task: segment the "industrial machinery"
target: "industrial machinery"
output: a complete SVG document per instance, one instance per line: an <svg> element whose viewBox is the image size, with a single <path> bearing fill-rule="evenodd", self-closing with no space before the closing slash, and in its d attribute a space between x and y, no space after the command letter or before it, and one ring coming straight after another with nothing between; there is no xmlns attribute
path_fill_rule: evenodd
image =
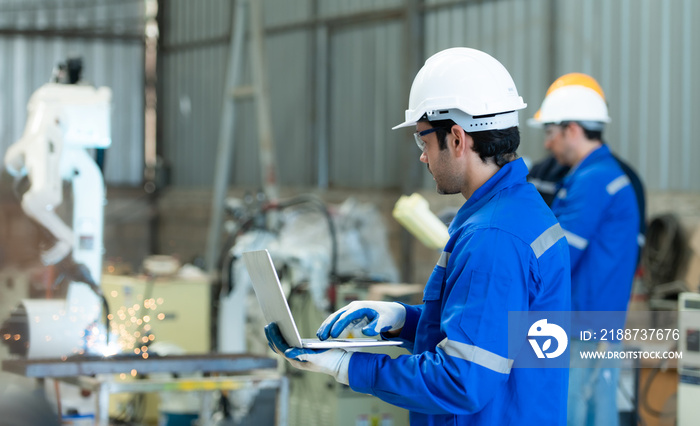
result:
<svg viewBox="0 0 700 426"><path fill-rule="evenodd" d="M278 270L284 269L280 275L282 280L289 278L292 286L307 285L314 305L321 310L331 314L328 294L336 284L357 279L379 282L398 282L398 272L388 250L386 232L378 212L374 207L351 198L331 209L318 197L311 195L301 195L285 201L271 203L261 193L255 198L251 196L243 200L228 200L228 212L232 219L226 225L230 236L221 257L221 286L218 316L217 348L220 353L267 352L268 346L261 332L264 322L252 289L249 276L240 258L244 251L268 249ZM247 324L254 325L256 338L248 339L238 331L246 328ZM269 216L275 214L277 227L269 226Z"/></svg>
<svg viewBox="0 0 700 426"><path fill-rule="evenodd" d="M387 247L386 230L375 206L348 197L341 205L326 204L321 198L308 194L273 203L260 193L243 198L227 200L227 213L230 219L225 225L229 236L218 262L221 266L219 301L214 306L218 311L217 350L222 353L250 353L268 356L275 356L270 350L263 332L265 320L252 288L249 275L240 257L244 251L266 249L270 252L300 332L312 336L325 317L348 299L337 296L346 284L360 281L368 283L398 283L398 273ZM406 424L408 413L371 396L357 394L324 375L286 368L287 363L281 362L282 367L289 380L289 425L324 425L375 424L392 425ZM233 418L240 412L269 403L269 394L249 394L243 389L220 400L233 408ZM268 220L274 214L276 220Z"/></svg>
<svg viewBox="0 0 700 426"><path fill-rule="evenodd" d="M54 356L58 357L81 353L96 353L105 354L108 328L102 324L100 313L107 314L106 302L99 287L102 266L103 244L103 209L105 202L105 191L102 171L89 152L93 149L103 149L110 146L110 113L111 89L104 87L96 88L88 85L51 82L42 86L33 93L28 104L28 116L23 136L7 150L4 159L7 171L14 176L17 188L28 185L28 190L20 194L22 207L26 214L48 231L55 243L41 254L42 264L54 267L58 281L68 284L66 299L24 299L0 329L0 340L9 345L12 353L30 358ZM56 210L63 202L63 181L72 183L72 227L63 222ZM55 80L78 84L81 62L73 60L60 70Z"/></svg>
<svg viewBox="0 0 700 426"><path fill-rule="evenodd" d="M678 368L679 380L677 398L678 409L677 420L677 426L688 426L697 424L697 420L700 416L700 408L697 403L700 399L700 294L696 293L686 292L679 295L679 310L678 323L680 339L678 349L684 354L678 360Z"/></svg>

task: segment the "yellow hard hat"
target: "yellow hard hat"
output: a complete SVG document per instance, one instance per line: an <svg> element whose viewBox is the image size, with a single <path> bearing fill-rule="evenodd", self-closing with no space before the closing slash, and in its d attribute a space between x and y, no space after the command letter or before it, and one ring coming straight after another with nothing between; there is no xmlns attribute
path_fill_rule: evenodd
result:
<svg viewBox="0 0 700 426"><path fill-rule="evenodd" d="M549 87L546 93L546 96L550 95L554 90L562 87L574 85L587 87L594 90L605 100L605 96L603 90L595 79L587 74L579 73L568 73L556 79Z"/></svg>
<svg viewBox="0 0 700 426"><path fill-rule="evenodd" d="M578 121L589 121L605 123L610 121L608 114L604 93L601 87L593 77L582 73L568 73L555 80L549 87L541 107L528 122L532 127L538 127L547 122L559 122L567 120ZM546 117L543 116L543 109L547 109Z"/></svg>

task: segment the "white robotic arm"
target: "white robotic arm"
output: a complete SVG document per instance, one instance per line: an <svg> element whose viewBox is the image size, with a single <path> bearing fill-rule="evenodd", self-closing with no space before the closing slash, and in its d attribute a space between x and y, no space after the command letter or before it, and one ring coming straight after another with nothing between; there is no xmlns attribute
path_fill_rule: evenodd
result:
<svg viewBox="0 0 700 426"><path fill-rule="evenodd" d="M56 84L50 83L39 88L31 97L28 107L28 119L23 136L9 148L5 156L7 171L16 177L28 176L31 188L22 196L22 206L25 212L51 233L58 240L54 246L42 254L42 260L47 265L56 264L77 248L97 251L98 256L88 256L84 253L74 260L87 264L94 277L100 273L101 247L96 247L95 243L101 242L101 234L97 240L93 234L102 228L102 210L104 202L104 192L102 175L94 162L86 152L87 148L106 148L111 144L109 120L111 92L108 88L95 88L87 86ZM74 218L73 224L85 229L70 229L54 211L63 201L63 180L72 181L75 195ZM87 235L75 235L81 231L86 231Z"/></svg>
<svg viewBox="0 0 700 426"><path fill-rule="evenodd" d="M22 195L22 207L25 213L50 232L58 242L41 254L42 262L46 265L59 264L66 269L65 274L71 282L66 300L59 305L38 301L25 300L23 304L28 312L36 313L32 318L47 317L44 325L29 324L29 356L51 351L44 342L75 344L75 337L82 338L88 325L95 322L100 313L99 283L101 275L103 248L103 210L105 202L104 182L101 171L89 153L89 148L107 148L110 144L110 114L111 90L103 87L98 89L90 86L49 83L39 88L32 96L28 105L28 120L22 137L7 150L4 160L8 172L18 178L28 177L30 185L28 191ZM71 181L73 192L73 219L71 228L56 214L56 209L63 201L63 181ZM49 333L67 333L63 338L50 338ZM64 313L56 320L56 309ZM60 348L56 354L66 351Z"/></svg>
<svg viewBox="0 0 700 426"><path fill-rule="evenodd" d="M63 146L63 137L56 109L44 103L35 104L29 103L29 117L22 138L9 148L5 156L5 161L8 172L17 178L28 176L31 185L29 189L22 197L22 207L26 214L49 231L57 239L57 243L42 255L42 262L47 265L58 263L70 253L73 237L72 231L55 212L55 208L62 204L63 194L62 178L60 172L60 163Z"/></svg>

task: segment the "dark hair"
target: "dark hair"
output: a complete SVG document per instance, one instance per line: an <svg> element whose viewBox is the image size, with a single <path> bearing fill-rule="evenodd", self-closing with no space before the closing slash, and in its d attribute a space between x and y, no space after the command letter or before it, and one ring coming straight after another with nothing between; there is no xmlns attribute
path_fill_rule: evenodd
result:
<svg viewBox="0 0 700 426"><path fill-rule="evenodd" d="M603 131L601 130L592 130L588 128L585 124L577 121L565 121L559 124L564 128L571 123L575 123L579 125L582 129L586 138L589 140L602 141L602 137Z"/></svg>
<svg viewBox="0 0 700 426"><path fill-rule="evenodd" d="M592 140L602 141L602 131L598 130L590 130L584 127L582 127L584 133L587 139Z"/></svg>
<svg viewBox="0 0 700 426"><path fill-rule="evenodd" d="M516 126L505 129L480 131L478 132L465 132L473 139L474 143L473 151L477 152L483 162L486 163L488 158L493 158L496 165L500 167L517 158L516 150L519 146L520 141L519 128ZM446 135L456 123L452 120L437 120L435 121L429 121L432 127L439 129L435 132L438 139L440 150L446 149Z"/></svg>

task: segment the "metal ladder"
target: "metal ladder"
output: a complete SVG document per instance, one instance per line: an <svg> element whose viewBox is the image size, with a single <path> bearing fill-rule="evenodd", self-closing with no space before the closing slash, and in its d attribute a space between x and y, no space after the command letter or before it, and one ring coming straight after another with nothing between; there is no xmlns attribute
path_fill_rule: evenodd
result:
<svg viewBox="0 0 700 426"><path fill-rule="evenodd" d="M261 182L268 200L274 202L279 199L276 178L276 159L272 129L268 85L265 75L264 34L262 8L263 0L232 0L232 28L229 46L229 53L219 133L209 229L205 257L207 272L214 275L217 267L218 255L220 250L224 207L230 174L231 157L234 149L233 139L236 114L235 104L238 99L251 97L255 99L257 124L259 138ZM240 86L243 49L248 12L249 16L251 40L250 57L252 69L252 86Z"/></svg>

